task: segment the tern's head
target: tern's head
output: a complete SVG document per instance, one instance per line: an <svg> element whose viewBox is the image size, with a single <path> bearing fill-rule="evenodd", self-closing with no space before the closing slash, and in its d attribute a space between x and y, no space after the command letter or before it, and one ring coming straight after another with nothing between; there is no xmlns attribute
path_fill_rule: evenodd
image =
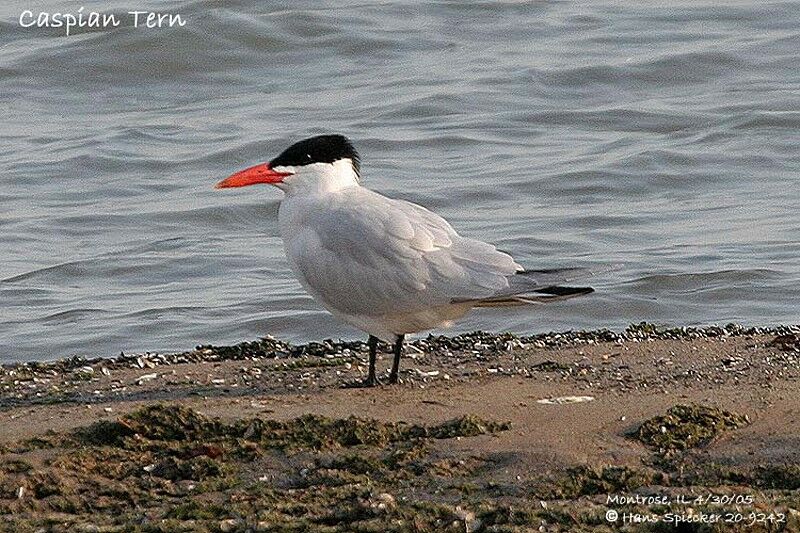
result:
<svg viewBox="0 0 800 533"><path fill-rule="evenodd" d="M239 187L262 183L274 185L288 193L303 192L329 192L359 184L360 164L359 155L347 138L341 135L321 135L300 141L290 146L268 163L260 164L238 172L216 184L216 188Z"/></svg>

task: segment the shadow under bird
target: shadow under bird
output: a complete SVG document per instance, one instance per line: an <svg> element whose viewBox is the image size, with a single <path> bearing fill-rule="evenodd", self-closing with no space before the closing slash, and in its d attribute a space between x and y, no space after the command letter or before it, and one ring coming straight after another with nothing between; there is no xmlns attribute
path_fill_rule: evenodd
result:
<svg viewBox="0 0 800 533"><path fill-rule="evenodd" d="M278 215L280 231L289 265L304 288L334 316L369 334L369 371L364 386L378 385L375 368L378 339L393 343L394 358L388 382L397 383L404 335L449 325L473 308L523 305L557 301L594 292L590 287L566 287L558 285L587 274L586 269L525 270L509 255L484 242L460 236L446 220L423 207L407 201L389 198L368 189L361 184L359 155L346 137L339 135L322 135L296 142L268 163L256 165L236 173L216 184L216 188L230 188L261 184L272 184L284 192Z"/></svg>

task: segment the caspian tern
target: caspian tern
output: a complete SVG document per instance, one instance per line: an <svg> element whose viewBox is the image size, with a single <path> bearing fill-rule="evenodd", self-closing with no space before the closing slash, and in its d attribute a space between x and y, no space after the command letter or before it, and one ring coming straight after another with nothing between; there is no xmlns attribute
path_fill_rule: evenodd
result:
<svg viewBox="0 0 800 533"><path fill-rule="evenodd" d="M256 165L236 173L216 184L216 188L242 187L257 184L271 184L285 192L277 217L289 266L305 289L335 317L369 334L369 370L364 386L377 385L375 366L378 339L393 343L393 363L388 382L397 383L404 335L449 325L473 308L531 304L556 301L594 292L590 287L564 287L556 285L579 276L585 269L525 270L509 255L484 242L460 236L446 220L423 207L407 201L388 198L361 185L359 155L346 137L339 135L322 135L296 142L268 163Z"/></svg>

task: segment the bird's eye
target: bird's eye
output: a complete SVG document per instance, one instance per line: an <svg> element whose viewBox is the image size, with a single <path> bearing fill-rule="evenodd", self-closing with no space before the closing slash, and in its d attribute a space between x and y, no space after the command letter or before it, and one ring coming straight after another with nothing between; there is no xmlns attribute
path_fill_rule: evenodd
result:
<svg viewBox="0 0 800 533"><path fill-rule="evenodd" d="M311 154L306 154L307 159L311 160L312 158Z"/></svg>

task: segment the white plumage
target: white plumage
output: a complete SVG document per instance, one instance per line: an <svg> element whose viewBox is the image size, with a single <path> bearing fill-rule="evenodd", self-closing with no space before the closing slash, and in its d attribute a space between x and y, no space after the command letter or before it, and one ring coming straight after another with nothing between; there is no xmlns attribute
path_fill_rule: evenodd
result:
<svg viewBox="0 0 800 533"><path fill-rule="evenodd" d="M342 320L384 340L394 340L395 336L438 327L466 313L473 306L463 301L491 297L509 288L509 278L522 268L510 256L483 242L462 237L442 218L426 209L406 201L391 199L357 185L319 194L296 196L288 192L279 210L279 223L289 264L305 288L330 311Z"/></svg>

